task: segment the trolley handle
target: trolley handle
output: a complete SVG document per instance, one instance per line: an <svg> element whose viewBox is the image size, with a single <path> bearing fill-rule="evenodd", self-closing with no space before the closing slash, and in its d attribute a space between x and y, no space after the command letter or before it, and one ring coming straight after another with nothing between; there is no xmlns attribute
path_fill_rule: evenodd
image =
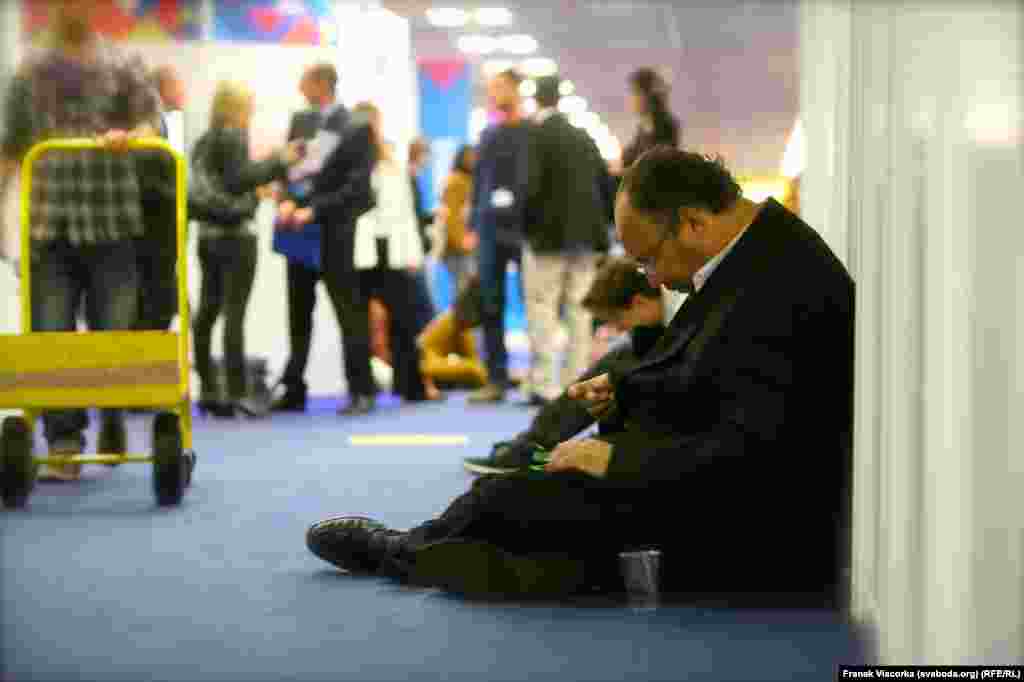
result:
<svg viewBox="0 0 1024 682"><path fill-rule="evenodd" d="M30 202L32 191L32 168L37 159L44 154L55 151L103 150L113 154L123 154L141 150L160 150L170 155L175 163L176 222L177 244L177 264L179 291L179 312L183 321L187 315L187 290L185 252L187 217L187 193L186 188L187 166L184 156L176 150L164 139L156 136L128 138L123 148L113 149L96 138L57 138L37 143L28 150L21 164L20 221L21 260L20 265L22 312L22 328L25 333L31 332L31 231Z"/></svg>

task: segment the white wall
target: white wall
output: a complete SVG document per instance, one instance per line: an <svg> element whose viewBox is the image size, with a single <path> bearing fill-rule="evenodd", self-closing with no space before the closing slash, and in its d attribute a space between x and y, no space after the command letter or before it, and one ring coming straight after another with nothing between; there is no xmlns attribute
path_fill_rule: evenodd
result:
<svg viewBox="0 0 1024 682"><path fill-rule="evenodd" d="M892 663L1006 663L1024 660L1024 511L1020 505L1024 444L1017 417L1024 407L1020 299L1024 251L1015 198L1024 186L1022 159L1021 83L1022 7L997 0L904 3L806 2L802 9L802 113L808 141L808 166L802 186L803 212L844 258L857 282L857 361L852 594L854 613L877 628L882 659Z"/></svg>

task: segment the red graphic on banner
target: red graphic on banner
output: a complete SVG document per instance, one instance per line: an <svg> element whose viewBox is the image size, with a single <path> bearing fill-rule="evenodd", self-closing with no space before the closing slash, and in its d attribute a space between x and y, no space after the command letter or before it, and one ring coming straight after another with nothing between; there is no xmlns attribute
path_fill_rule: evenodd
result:
<svg viewBox="0 0 1024 682"><path fill-rule="evenodd" d="M283 42L296 44L315 45L319 43L319 29L313 20L308 17L302 17L296 23L289 32L284 35Z"/></svg>
<svg viewBox="0 0 1024 682"><path fill-rule="evenodd" d="M421 61L420 65L439 89L444 90L448 88L456 79L462 76L467 66L466 62L459 60L431 60L429 61Z"/></svg>
<svg viewBox="0 0 1024 682"><path fill-rule="evenodd" d="M262 7L250 8L250 18L254 25L262 31L266 33L272 33L277 27L282 18L278 12L272 8Z"/></svg>

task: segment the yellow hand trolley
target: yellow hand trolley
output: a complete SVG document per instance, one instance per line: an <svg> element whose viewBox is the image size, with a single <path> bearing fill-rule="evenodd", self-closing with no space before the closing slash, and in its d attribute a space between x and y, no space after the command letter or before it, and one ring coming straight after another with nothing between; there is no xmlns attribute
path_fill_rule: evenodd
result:
<svg viewBox="0 0 1024 682"><path fill-rule="evenodd" d="M153 488L159 505L178 505L190 483L196 459L192 447L189 348L190 325L186 259L186 165L183 157L162 139L145 137L130 141L128 150L160 150L173 156L176 168L176 215L177 249L176 264L180 331L32 332L30 204L33 163L45 153L104 148L99 141L82 138L44 141L32 147L22 162L20 208L21 238L21 267L20 271L22 334L0 334L0 408L20 408L24 416L8 416L0 428L0 496L6 508L22 508L29 498L40 465L77 463L116 464L132 462L153 463ZM33 427L42 410L83 407L118 408L145 407L166 408L157 414L152 428L152 454L100 453L93 455L33 457Z"/></svg>

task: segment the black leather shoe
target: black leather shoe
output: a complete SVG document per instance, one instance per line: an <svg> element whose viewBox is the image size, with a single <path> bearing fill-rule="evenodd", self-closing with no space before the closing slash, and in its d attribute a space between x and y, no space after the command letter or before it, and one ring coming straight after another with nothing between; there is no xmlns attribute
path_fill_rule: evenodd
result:
<svg viewBox="0 0 1024 682"><path fill-rule="evenodd" d="M197 404L198 410L203 417L210 415L216 418L234 418L236 415L236 408L233 403L214 400L200 400Z"/></svg>
<svg viewBox="0 0 1024 682"><path fill-rule="evenodd" d="M506 598L528 598L555 599L585 592L587 588L585 561L560 554L521 555L509 553L497 546L485 542L463 539L452 539L423 545L413 551L412 578L417 584L434 587L473 598L499 599Z"/></svg>
<svg viewBox="0 0 1024 682"><path fill-rule="evenodd" d="M375 408L375 398L371 396L353 396L348 405L338 410L338 414L342 416L359 416L371 413Z"/></svg>
<svg viewBox="0 0 1024 682"><path fill-rule="evenodd" d="M472 457L464 458L464 468L468 471L475 474L496 475L506 474L528 470L533 463L533 455L540 449L539 445L526 441L512 440L510 441L502 441L495 443L489 457Z"/></svg>
<svg viewBox="0 0 1024 682"><path fill-rule="evenodd" d="M274 401L271 407L271 412L305 412L307 404L307 396L305 391L301 391L288 389L281 397Z"/></svg>
<svg viewBox="0 0 1024 682"><path fill-rule="evenodd" d="M399 578L409 575L407 533L388 528L383 524L367 517L355 516L342 516L324 520L315 524L308 529L306 536L306 545L313 554L339 568L349 572L381 575Z"/></svg>

